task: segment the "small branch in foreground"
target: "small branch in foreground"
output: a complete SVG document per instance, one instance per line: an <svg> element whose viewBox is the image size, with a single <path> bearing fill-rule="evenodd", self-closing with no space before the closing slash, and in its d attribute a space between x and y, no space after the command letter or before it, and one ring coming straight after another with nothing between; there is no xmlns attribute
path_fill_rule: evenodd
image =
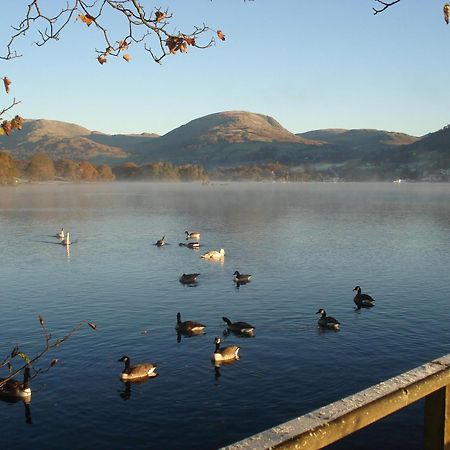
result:
<svg viewBox="0 0 450 450"><path fill-rule="evenodd" d="M4 358L0 363L0 367L8 366L9 375L0 381L0 391L7 382L27 367L31 366L53 348L58 347L66 341L77 332L85 325L87 325L94 330L96 330L96 324L85 320L76 325L71 331L61 338L52 341L52 336L46 327L43 317L39 315L38 319L44 335L44 341L45 341L43 349L31 358L26 353L19 351L19 345L15 346L9 355ZM39 368L37 369L33 368L34 372L33 378L40 373L47 372L49 369L57 364L58 359L53 359L50 364L46 369ZM23 362L19 368L14 369L11 362L17 357L21 358Z"/></svg>

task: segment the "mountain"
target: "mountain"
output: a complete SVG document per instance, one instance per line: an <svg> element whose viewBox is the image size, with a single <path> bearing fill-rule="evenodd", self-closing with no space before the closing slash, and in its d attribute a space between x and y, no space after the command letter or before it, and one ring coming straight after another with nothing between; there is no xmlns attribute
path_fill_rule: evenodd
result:
<svg viewBox="0 0 450 450"><path fill-rule="evenodd" d="M390 152L400 148L401 146L405 146L415 143L419 138L402 133L371 129L353 129L349 130L343 129L326 129L305 132L297 135L304 138L318 140L323 142L335 148L339 148L344 159L361 158L369 157L371 159L380 157L383 153Z"/></svg>
<svg viewBox="0 0 450 450"><path fill-rule="evenodd" d="M15 132L8 136L0 136L0 150L9 150L15 159L26 159L37 153L43 152L48 154L54 159L68 159L101 161L128 157L127 149L148 139L152 139L153 135L126 136L122 135L111 136L91 131L78 125L59 121L39 119L40 120L25 120L21 131Z"/></svg>
<svg viewBox="0 0 450 450"><path fill-rule="evenodd" d="M325 129L293 134L270 116L242 111L228 111L212 114L192 120L162 136L147 133L128 135L110 135L86 129L77 125L58 121L42 120L25 120L22 130L0 138L0 150L9 150L14 159L27 159L37 152L46 152L54 159L90 160L95 163L106 162L113 165L125 162L133 162L139 164L162 161L178 164L202 164L206 169L244 165L258 165L273 162L320 172L330 178L373 180L401 178L437 180L450 179L450 126L419 138L402 133L370 129Z"/></svg>
<svg viewBox="0 0 450 450"><path fill-rule="evenodd" d="M199 163L207 166L230 165L278 160L288 162L297 159L295 154L303 149L320 146L320 142L312 141L296 135L283 128L273 117L255 113L240 111L227 111L208 115L194 120L173 130L154 141L141 145L135 156L140 162L159 159L177 163Z"/></svg>

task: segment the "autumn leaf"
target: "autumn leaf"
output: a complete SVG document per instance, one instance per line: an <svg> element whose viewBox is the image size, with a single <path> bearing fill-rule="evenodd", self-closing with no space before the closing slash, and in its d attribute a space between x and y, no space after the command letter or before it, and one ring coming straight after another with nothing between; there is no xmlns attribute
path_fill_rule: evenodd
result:
<svg viewBox="0 0 450 450"><path fill-rule="evenodd" d="M119 43L119 48L118 46L119 51L123 51L127 49L128 47L128 45L126 41L125 40L121 40Z"/></svg>
<svg viewBox="0 0 450 450"><path fill-rule="evenodd" d="M58 364L59 360L59 359L56 358L52 360L50 366L53 367L57 364Z"/></svg>
<svg viewBox="0 0 450 450"><path fill-rule="evenodd" d="M87 322L90 327L94 330L96 330L97 327L95 323Z"/></svg>
<svg viewBox="0 0 450 450"><path fill-rule="evenodd" d="M27 364L30 362L30 358L23 352L18 352L18 356L24 360Z"/></svg>
<svg viewBox="0 0 450 450"><path fill-rule="evenodd" d="M44 319L40 314L38 317L40 325L43 327L45 322L44 323Z"/></svg>
<svg viewBox="0 0 450 450"><path fill-rule="evenodd" d="M9 136L12 130L12 128L11 123L5 120L5 121L2 122L1 126L4 133L5 134L8 136Z"/></svg>
<svg viewBox="0 0 450 450"><path fill-rule="evenodd" d="M0 136L3 136L5 133L3 127L0 126Z"/></svg>
<svg viewBox="0 0 450 450"><path fill-rule="evenodd" d="M188 46L189 45L194 46L195 44L195 38L194 38L187 36L183 36L184 40Z"/></svg>
<svg viewBox="0 0 450 450"><path fill-rule="evenodd" d="M166 14L164 12L160 11L157 11L155 12L156 22L159 22L165 18L166 18Z"/></svg>
<svg viewBox="0 0 450 450"><path fill-rule="evenodd" d="M111 46L108 46L106 50L105 49L105 54L109 54L112 53L113 49Z"/></svg>
<svg viewBox="0 0 450 450"><path fill-rule="evenodd" d="M225 41L225 36L221 30L217 30L217 35L220 40Z"/></svg>
<svg viewBox="0 0 450 450"><path fill-rule="evenodd" d="M23 118L17 115L10 121L11 123L12 130L13 129L21 130L22 129L23 119Z"/></svg>
<svg viewBox="0 0 450 450"><path fill-rule="evenodd" d="M100 64L102 65L106 63L107 63L107 58L103 55L99 55L97 59Z"/></svg>
<svg viewBox="0 0 450 450"><path fill-rule="evenodd" d="M10 89L10 87L9 87L11 83L11 81L5 76L3 79L5 89L6 93L9 93Z"/></svg>
<svg viewBox="0 0 450 450"><path fill-rule="evenodd" d="M450 21L450 3L446 3L443 8L444 18L445 21L448 25Z"/></svg>
<svg viewBox="0 0 450 450"><path fill-rule="evenodd" d="M124 60L128 62L132 59L131 55L127 54L124 54L123 57Z"/></svg>
<svg viewBox="0 0 450 450"><path fill-rule="evenodd" d="M79 19L83 22L89 27L95 20L96 19L92 16L88 14L84 15L85 14L79 14Z"/></svg>

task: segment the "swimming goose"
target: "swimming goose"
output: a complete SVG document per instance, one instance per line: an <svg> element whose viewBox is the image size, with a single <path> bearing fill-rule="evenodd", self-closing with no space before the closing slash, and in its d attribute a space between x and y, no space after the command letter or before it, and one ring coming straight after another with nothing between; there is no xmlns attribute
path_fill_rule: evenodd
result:
<svg viewBox="0 0 450 450"><path fill-rule="evenodd" d="M215 361L224 361L228 360L239 359L238 353L240 349L240 347L234 345L226 347L221 349L220 347L221 341L220 337L216 337L214 342L215 344L215 350L211 358Z"/></svg>
<svg viewBox="0 0 450 450"><path fill-rule="evenodd" d="M200 237L200 232L194 231L193 232L185 231L186 237L186 239L199 239Z"/></svg>
<svg viewBox="0 0 450 450"><path fill-rule="evenodd" d="M30 371L29 367L25 367L24 373L23 382L13 379L0 379L0 397L6 398L18 398L25 399L31 397L31 389L29 386L30 375Z"/></svg>
<svg viewBox="0 0 450 450"><path fill-rule="evenodd" d="M61 229L56 235L57 238L61 239L61 240L65 238L65 235L64 228L61 228Z"/></svg>
<svg viewBox="0 0 450 450"><path fill-rule="evenodd" d="M236 270L233 275L234 275L233 281L234 281L237 283L244 284L248 282L250 282L251 274L242 274L238 271Z"/></svg>
<svg viewBox="0 0 450 450"><path fill-rule="evenodd" d="M196 283L198 276L200 276L200 273L196 273L186 274L183 273L179 280L181 283L186 284L192 284Z"/></svg>
<svg viewBox="0 0 450 450"><path fill-rule="evenodd" d="M220 251L213 250L201 255L201 258L208 259L214 259L216 260L223 259L225 255L225 252L223 248L221 248Z"/></svg>
<svg viewBox="0 0 450 450"><path fill-rule="evenodd" d="M181 321L181 315L178 311L177 316L177 320L176 329L179 333L190 334L199 334L203 333L204 329L206 326L198 322L194 321Z"/></svg>
<svg viewBox="0 0 450 450"><path fill-rule="evenodd" d="M179 246L184 246L191 249L196 249L200 248L200 243L198 242L190 242L188 243L179 243Z"/></svg>
<svg viewBox="0 0 450 450"><path fill-rule="evenodd" d="M357 291L357 293L353 299L358 308L364 307L368 308L374 306L375 301L371 296L366 294L362 294L360 286L356 286L353 290L353 291Z"/></svg>
<svg viewBox="0 0 450 450"><path fill-rule="evenodd" d="M161 247L165 245L166 244L165 239L165 235L163 235L161 239L157 240L155 244L153 244L159 247Z"/></svg>
<svg viewBox="0 0 450 450"><path fill-rule="evenodd" d="M319 309L316 314L321 314L321 316L318 321L318 325L324 328L329 328L337 330L341 329L340 328L340 322L334 318L330 316L327 316L326 311L323 309Z"/></svg>
<svg viewBox="0 0 450 450"><path fill-rule="evenodd" d="M240 334L249 336L253 336L255 327L246 322L242 322L242 321L232 323L227 317L222 317L222 320L227 323L227 327L229 331Z"/></svg>
<svg viewBox="0 0 450 450"><path fill-rule="evenodd" d="M130 366L130 359L128 356L124 356L117 361L119 362L124 362L125 366L120 376L122 380L126 380L141 379L147 377L152 377L157 376L156 370L157 366L151 363L141 363L136 365Z"/></svg>

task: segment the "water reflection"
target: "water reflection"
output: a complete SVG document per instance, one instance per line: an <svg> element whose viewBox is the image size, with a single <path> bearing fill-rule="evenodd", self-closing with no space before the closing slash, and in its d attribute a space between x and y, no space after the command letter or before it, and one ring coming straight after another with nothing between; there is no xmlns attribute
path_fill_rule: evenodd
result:
<svg viewBox="0 0 450 450"><path fill-rule="evenodd" d="M30 403L31 405L31 397L22 398L6 397L0 397L0 401L11 404L22 403L24 407L24 411L25 421L26 424L32 424L32 417Z"/></svg>
<svg viewBox="0 0 450 450"><path fill-rule="evenodd" d="M121 380L124 386L124 389L119 391L119 395L122 400L126 401L130 399L132 394L132 385L139 385L147 383L150 379L158 378L159 374L154 375L156 376L139 379L133 380L126 380L128 381Z"/></svg>
<svg viewBox="0 0 450 450"><path fill-rule="evenodd" d="M190 338L196 336L200 336L205 334L205 332L204 330L196 331L181 331L177 329L176 331L177 335L177 343L180 343L182 339L182 337L185 338Z"/></svg>
<svg viewBox="0 0 450 450"><path fill-rule="evenodd" d="M216 381L217 382L222 375L221 371L221 367L224 366L230 366L236 363L239 360L234 359L233 360L221 361L211 361L213 366L214 366L214 377Z"/></svg>

